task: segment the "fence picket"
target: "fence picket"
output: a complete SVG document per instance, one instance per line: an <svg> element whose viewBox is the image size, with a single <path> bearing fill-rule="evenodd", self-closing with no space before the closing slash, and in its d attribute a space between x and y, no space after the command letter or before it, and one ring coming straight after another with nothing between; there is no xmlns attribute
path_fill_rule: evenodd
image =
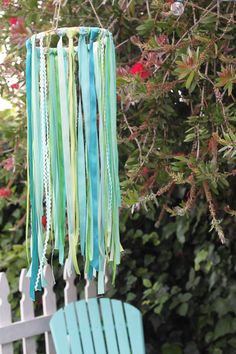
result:
<svg viewBox="0 0 236 354"><path fill-rule="evenodd" d="M47 287L44 288L44 293L42 297L43 310L43 314L46 315L51 315L57 310L56 301L56 296L53 290L53 287L55 283L53 273L51 267L47 264L44 268L44 276L47 282ZM50 332L45 332L45 344L46 354L56 354L51 334Z"/></svg>
<svg viewBox="0 0 236 354"><path fill-rule="evenodd" d="M31 320L35 317L34 314L34 309L33 302L31 299L29 294L30 280L27 276L27 270L22 268L21 272L19 284L19 291L21 292L22 296L20 302L21 321ZM35 336L30 338L23 338L22 340L23 350L23 354L36 354L36 340Z"/></svg>
<svg viewBox="0 0 236 354"><path fill-rule="evenodd" d="M64 289L64 299L65 305L66 305L77 300L77 291L76 287L74 283L76 275L75 274L74 269L70 275L68 273L68 260L66 260L64 267L63 279L65 280L66 284L66 285Z"/></svg>
<svg viewBox="0 0 236 354"><path fill-rule="evenodd" d="M0 328L5 326L11 324L12 320L11 309L11 307L8 301L8 297L10 293L10 290L7 278L5 273L1 272L0 275ZM12 343L8 343L6 344L0 345L0 354L13 354L13 345Z"/></svg>
<svg viewBox="0 0 236 354"><path fill-rule="evenodd" d="M84 297L87 301L87 299L97 297L97 289L96 282L94 278L91 280L89 280L86 276L86 283L84 291Z"/></svg>

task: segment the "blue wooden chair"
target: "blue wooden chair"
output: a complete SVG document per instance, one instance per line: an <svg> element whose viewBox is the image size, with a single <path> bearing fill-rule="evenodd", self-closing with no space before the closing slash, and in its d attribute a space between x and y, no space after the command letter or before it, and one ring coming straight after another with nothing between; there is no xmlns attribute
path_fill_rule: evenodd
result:
<svg viewBox="0 0 236 354"><path fill-rule="evenodd" d="M87 301L83 300L70 304L59 310L52 316L50 323L51 331L57 354L145 354L142 320L140 311L131 305L117 300L111 300L107 298L99 298L101 299L92 298Z"/></svg>

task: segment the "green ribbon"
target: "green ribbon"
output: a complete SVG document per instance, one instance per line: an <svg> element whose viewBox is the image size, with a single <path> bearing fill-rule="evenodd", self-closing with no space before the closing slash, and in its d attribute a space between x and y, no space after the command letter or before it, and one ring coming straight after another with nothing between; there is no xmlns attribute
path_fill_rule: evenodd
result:
<svg viewBox="0 0 236 354"><path fill-rule="evenodd" d="M51 166L53 197L53 220L55 240L55 248L59 250L59 260L60 264L64 264L64 257L65 219L65 212L64 173L63 175L64 161L62 147L61 117L58 102L58 92L55 61L55 52L50 51L48 58L48 67L49 89L49 103L48 101L49 109L50 131L51 140L50 138Z"/></svg>

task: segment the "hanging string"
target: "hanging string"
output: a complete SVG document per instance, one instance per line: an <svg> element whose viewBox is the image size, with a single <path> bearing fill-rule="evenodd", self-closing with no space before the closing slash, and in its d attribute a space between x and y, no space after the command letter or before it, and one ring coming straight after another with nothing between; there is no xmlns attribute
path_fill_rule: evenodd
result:
<svg viewBox="0 0 236 354"><path fill-rule="evenodd" d="M53 5L55 5L54 15L53 16L52 27L53 29L57 29L58 28L58 24L60 15L61 6L65 6L67 2L67 0L64 1L64 2L61 0L54 0L53 3Z"/></svg>
<svg viewBox="0 0 236 354"><path fill-rule="evenodd" d="M100 27L103 28L104 28L98 15L95 9L91 0L88 0L88 1L90 4L96 18Z"/></svg>

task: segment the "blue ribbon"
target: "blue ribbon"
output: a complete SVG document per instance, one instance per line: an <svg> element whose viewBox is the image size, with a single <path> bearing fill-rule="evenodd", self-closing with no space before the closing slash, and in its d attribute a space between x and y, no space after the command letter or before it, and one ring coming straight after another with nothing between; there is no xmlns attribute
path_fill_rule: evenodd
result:
<svg viewBox="0 0 236 354"><path fill-rule="evenodd" d="M87 199L84 200L84 207L81 208L86 207L85 214L86 212L86 233L85 242L84 246L81 242L81 248L85 247L86 255L85 272L89 271L88 270L90 261L93 257L93 239L92 234L91 211L91 193L90 178L87 177L90 175L90 170L88 154L89 141L90 121L90 98L89 75L89 57L88 46L86 43L86 37L87 31L83 28L81 28L80 33L79 44L78 48L79 74L79 79L81 91L82 106L84 121L85 147L85 169L87 178L86 181L86 193ZM79 203L82 203L81 194L79 198Z"/></svg>

